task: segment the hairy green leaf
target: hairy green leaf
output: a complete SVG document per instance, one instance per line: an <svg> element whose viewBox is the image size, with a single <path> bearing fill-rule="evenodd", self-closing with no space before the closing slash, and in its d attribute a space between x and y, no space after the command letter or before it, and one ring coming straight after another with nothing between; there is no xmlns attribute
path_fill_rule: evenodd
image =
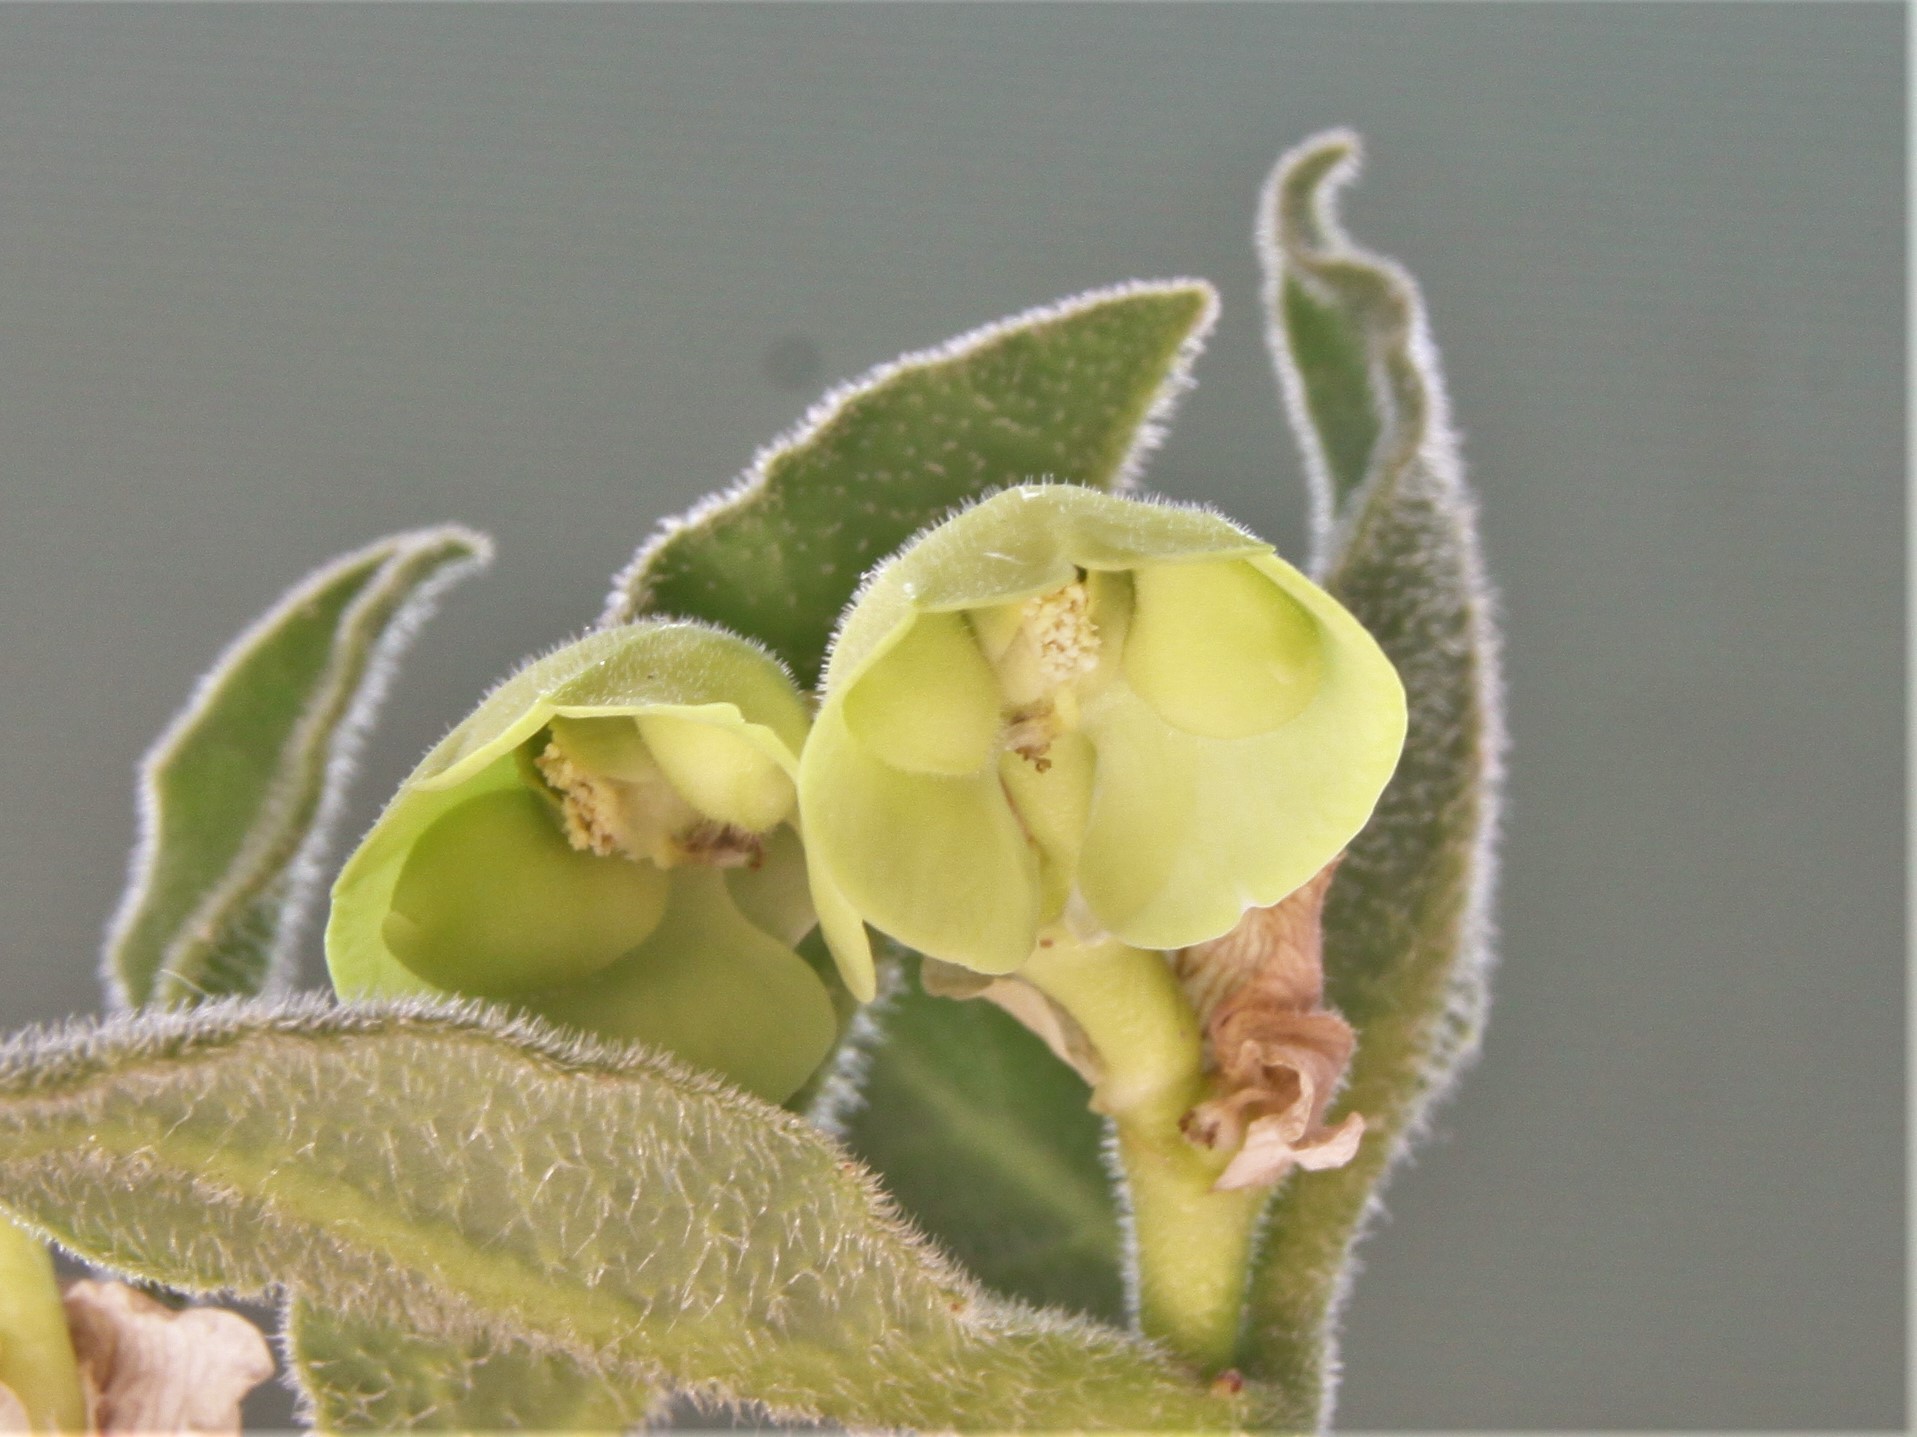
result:
<svg viewBox="0 0 1917 1437"><path fill-rule="evenodd" d="M866 570L947 511L1006 484L1041 478L1103 486L1129 483L1187 381L1187 371L1217 313L1215 293L1199 280L1120 285L1021 314L885 365L824 397L794 431L764 449L728 493L665 525L618 579L602 623L615 623L654 613L710 620L764 642L806 683L817 678L834 624Z"/></svg>
<svg viewBox="0 0 1917 1437"><path fill-rule="evenodd" d="M889 1191L919 1223L989 1287L1036 1302L1122 1322L1125 1299L1117 1263L1121 1235L1110 1181L1101 1158L1103 1126L1087 1106L1087 1085L1034 1035L993 1004L929 996L919 987L915 960L878 1018L886 1040L873 1050L858 1106L838 1124L853 1152L884 1174Z"/></svg>
<svg viewBox="0 0 1917 1437"><path fill-rule="evenodd" d="M283 1287L352 1323L388 1323L449 1350L476 1343L564 1354L634 1392L660 1385L710 1400L750 1399L781 1417L880 1427L1213 1429L1240 1425L1254 1394L1217 1394L1151 1347L1118 1331L1006 1303L983 1292L900 1221L865 1171L803 1121L647 1051L577 1044L476 1008L405 1005L340 1008L302 1000L278 1006L234 1002L27 1037L0 1049L0 1200L86 1259L191 1291L255 1295Z"/></svg>
<svg viewBox="0 0 1917 1437"><path fill-rule="evenodd" d="M1254 1286L1244 1353L1246 1368L1286 1395L1281 1419L1306 1428L1328 1419L1336 1367L1332 1331L1350 1255L1388 1169L1407 1151L1432 1105L1475 1051L1485 1012L1494 834L1503 739L1496 640L1475 525L1421 296L1404 269L1352 246L1337 221L1334 196L1358 169L1356 137L1337 131L1313 138L1280 161L1266 194L1261 229L1274 353L1317 502L1319 567L1327 585L1379 639L1406 683L1411 717L1405 755L1371 822L1352 846L1330 890L1325 917L1327 995L1359 1032L1358 1049L1340 1107L1366 1115L1367 1135L1353 1164L1289 1183L1272 1205L1268 1238Z"/></svg>
<svg viewBox="0 0 1917 1437"><path fill-rule="evenodd" d="M448 1341L424 1337L397 1323L331 1312L318 1303L295 1301L287 1313L287 1346L307 1403L308 1421L323 1431L448 1431L623 1432L655 1416L655 1407L635 1398L638 1386L617 1383L587 1369L571 1355L505 1342L489 1334Z"/></svg>
<svg viewBox="0 0 1917 1437"><path fill-rule="evenodd" d="M212 996L254 993L287 980L302 918L319 879L318 862L340 802L353 752L400 654L445 588L487 561L491 543L471 530L448 526L395 535L330 563L302 581L233 643L141 764L139 780L141 835L127 892L110 930L103 971L111 999L119 1006L185 1006Z"/></svg>

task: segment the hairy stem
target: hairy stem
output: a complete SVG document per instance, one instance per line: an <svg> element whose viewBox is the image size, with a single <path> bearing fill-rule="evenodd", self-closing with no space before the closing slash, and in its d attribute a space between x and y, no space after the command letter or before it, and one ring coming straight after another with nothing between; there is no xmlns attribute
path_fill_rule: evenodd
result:
<svg viewBox="0 0 1917 1437"><path fill-rule="evenodd" d="M1143 1332L1209 1372L1230 1362L1242 1317L1251 1242L1262 1193L1211 1191L1226 1159L1189 1143L1179 1125L1184 1114L1205 1096L1202 1041L1197 1019L1163 956L1110 941L1083 945L1055 936L1039 948L1021 974L1073 1017L1099 1055L1101 1070L1092 1105L1113 1119L1130 1196L1139 1324Z"/></svg>

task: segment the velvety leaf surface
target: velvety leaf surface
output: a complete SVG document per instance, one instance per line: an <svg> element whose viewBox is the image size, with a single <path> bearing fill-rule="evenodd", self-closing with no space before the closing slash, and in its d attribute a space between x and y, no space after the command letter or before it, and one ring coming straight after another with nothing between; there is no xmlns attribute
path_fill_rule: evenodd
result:
<svg viewBox="0 0 1917 1437"><path fill-rule="evenodd" d="M1097 291L993 324L927 352L907 355L824 397L795 431L763 450L729 495L665 526L617 581L603 622L621 622L652 613L711 620L765 643L807 684L817 678L834 624L865 571L947 510L1009 483L1042 478L1104 486L1128 480L1186 382L1186 372L1215 316L1216 296L1202 281L1170 281Z"/></svg>
<svg viewBox="0 0 1917 1437"><path fill-rule="evenodd" d="M1319 565L1324 583L1369 627L1398 668L1408 691L1411 725L1403 760L1368 827L1353 844L1330 891L1325 918L1326 993L1359 1032L1349 1083L1334 1112L1362 1111L1369 1127L1351 1166L1292 1179L1273 1203L1268 1241L1254 1285L1244 1356L1246 1369L1286 1396L1280 1420L1309 1428L1328 1418L1335 1368L1331 1329L1349 1255L1387 1170L1405 1153L1429 1108L1476 1049L1485 1009L1492 851L1503 740L1496 641L1473 516L1420 295L1404 270L1354 247L1338 226L1333 197L1356 172L1356 138L1336 132L1310 140L1280 161L1267 194L1262 233L1274 352L1319 505Z"/></svg>
<svg viewBox="0 0 1917 1437"><path fill-rule="evenodd" d="M1117 1263L1120 1227L1102 1157L1102 1123L1087 1107L1087 1085L1034 1035L993 1004L927 996L918 985L915 963L879 1019L886 1039L871 1052L861 1106L844 1122L845 1140L857 1155L883 1173L888 1190L935 1240L963 1257L969 1270L993 1290L1119 1322L1124 1318L1124 1295Z"/></svg>
<svg viewBox="0 0 1917 1437"><path fill-rule="evenodd" d="M306 1002L208 1005L189 1015L141 1015L0 1047L0 1208L22 1214L91 1262L190 1291L256 1295L284 1287L355 1324L390 1323L448 1350L484 1343L558 1351L638 1393L658 1385L715 1399L756 1398L776 1415L878 1427L1211 1429L1240 1425L1254 1394L1218 1396L1152 1349L1118 1331L1006 1304L984 1293L902 1224L865 1172L804 1121L644 1051L579 1046L471 1008L335 1007Z"/></svg>
<svg viewBox="0 0 1917 1437"><path fill-rule="evenodd" d="M307 1396L307 1419L323 1431L451 1431L620 1432L643 1423L652 1415L635 1385L610 1382L563 1353L539 1352L486 1335L451 1341L424 1337L399 1325L355 1315L333 1314L318 1304L299 1301L288 1306L287 1345L299 1381Z"/></svg>
<svg viewBox="0 0 1917 1437"><path fill-rule="evenodd" d="M104 975L115 1004L179 1006L222 995L255 993L284 978L359 732L368 724L397 657L445 588L485 562L490 541L459 527L442 527L392 536L332 562L296 586L229 648L140 766L141 834L130 884L108 939Z"/></svg>

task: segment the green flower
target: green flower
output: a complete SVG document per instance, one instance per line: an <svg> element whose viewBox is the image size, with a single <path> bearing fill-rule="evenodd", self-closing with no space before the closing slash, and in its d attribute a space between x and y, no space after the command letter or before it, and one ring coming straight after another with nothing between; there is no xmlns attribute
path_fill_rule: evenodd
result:
<svg viewBox="0 0 1917 1437"><path fill-rule="evenodd" d="M1225 934L1247 909L1276 903L1320 871L1362 827L1398 760L1406 724L1404 693L1390 662L1353 616L1254 537L1211 513L1060 485L1027 485L1004 491L931 530L877 571L843 622L827 668L821 709L800 763L800 803L816 882L838 890L865 922L926 954L990 975L1019 969L1050 925L1079 943L1112 938L1136 948L1172 950ZM849 972L868 962L859 925L829 914L825 933Z"/></svg>
<svg viewBox="0 0 1917 1437"><path fill-rule="evenodd" d="M838 1029L827 987L794 947L816 923L796 821L795 776L808 722L806 702L777 663L743 639L692 623L641 623L598 632L532 663L504 683L422 760L339 875L325 942L334 986L348 998L443 992L485 998L610 1038L652 1042L776 1102L792 1095L827 1055Z"/></svg>

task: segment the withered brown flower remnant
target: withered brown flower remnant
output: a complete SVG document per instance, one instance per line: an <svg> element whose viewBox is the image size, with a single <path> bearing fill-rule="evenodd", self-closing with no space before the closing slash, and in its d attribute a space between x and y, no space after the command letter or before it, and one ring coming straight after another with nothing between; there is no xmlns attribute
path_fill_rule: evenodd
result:
<svg viewBox="0 0 1917 1437"><path fill-rule="evenodd" d="M262 1333L238 1314L206 1306L175 1311L124 1283L82 1280L66 1288L64 1301L89 1406L90 1428L98 1433L240 1433L242 1400L250 1390L272 1377L275 1365Z"/></svg>
<svg viewBox="0 0 1917 1437"><path fill-rule="evenodd" d="M240 1434L242 1398L274 1373L274 1363L262 1333L238 1314L213 1308L174 1310L122 1282L80 1280L66 1287L63 1300L86 1407L88 1431L102 1435L179 1433ZM32 1431L24 1407L0 1386L0 1431Z"/></svg>
<svg viewBox="0 0 1917 1437"><path fill-rule="evenodd" d="M1223 1191L1274 1184L1293 1168L1322 1169L1343 1166L1355 1156L1365 1126L1362 1114L1350 1113L1332 1127L1325 1124L1325 1113L1346 1071L1356 1043L1350 1024L1323 1005L1322 910L1336 866L1336 861L1275 906L1251 909L1228 934L1175 952L1172 965L1203 1026L1213 1096L1191 1109L1181 1125L1188 1138L1202 1147L1235 1153L1214 1186Z"/></svg>

